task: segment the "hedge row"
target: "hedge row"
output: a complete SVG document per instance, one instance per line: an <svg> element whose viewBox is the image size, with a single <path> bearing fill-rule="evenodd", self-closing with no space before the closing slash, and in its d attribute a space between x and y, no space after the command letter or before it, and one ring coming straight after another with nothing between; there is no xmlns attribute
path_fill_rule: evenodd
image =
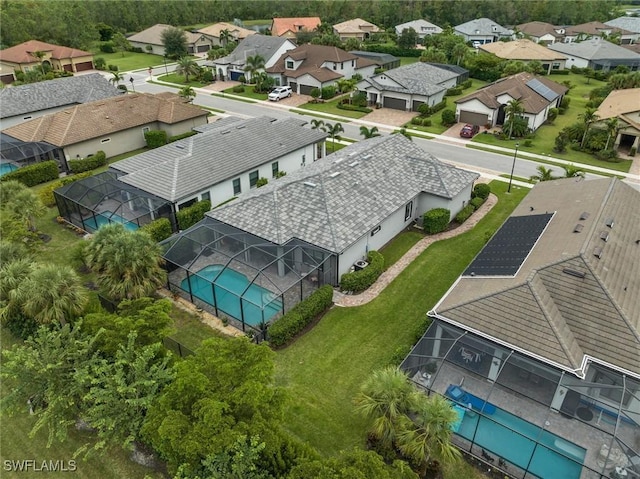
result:
<svg viewBox="0 0 640 479"><path fill-rule="evenodd" d="M354 111L357 111L365 113L371 113L373 110L369 108L355 105L351 104L345 104L341 103L337 105L338 110L339 109Z"/></svg>
<svg viewBox="0 0 640 479"><path fill-rule="evenodd" d="M43 204L48 207L53 207L56 203L55 204L54 190L68 184L87 177L92 176L92 172L89 171L78 174L71 176L64 177L52 182L41 189L38 194Z"/></svg>
<svg viewBox="0 0 640 479"><path fill-rule="evenodd" d="M26 186L30 187L56 179L59 177L58 163L54 160L50 160L23 167L1 176L0 181L5 181L14 180L24 184Z"/></svg>
<svg viewBox="0 0 640 479"><path fill-rule="evenodd" d="M169 219L165 218L160 218L142 226L140 230L145 232L151 236L155 242L159 242L167 238L172 235L173 231Z"/></svg>
<svg viewBox="0 0 640 479"><path fill-rule="evenodd" d="M349 291L354 293L358 293L363 291L370 287L384 271L384 257L378 251L370 251L367 258L369 265L365 268L358 271L343 274L340 281L340 287L342 291Z"/></svg>
<svg viewBox="0 0 640 479"><path fill-rule="evenodd" d="M197 132L192 130L182 134L174 136L168 138L169 143L177 141L197 134Z"/></svg>
<svg viewBox="0 0 640 479"><path fill-rule="evenodd" d="M82 159L76 159L68 161L68 165L71 171L75 174L93 170L99 167L107 164L107 160L106 155L104 151L98 151L95 155Z"/></svg>
<svg viewBox="0 0 640 479"><path fill-rule="evenodd" d="M333 291L331 285L325 285L318 289L307 298L298 304L283 316L273 322L268 329L268 338L270 345L277 347L281 347L289 342L309 324L332 305Z"/></svg>
<svg viewBox="0 0 640 479"><path fill-rule="evenodd" d="M211 209L211 202L208 200L202 200L186 208L179 210L176 215L178 226L180 230L185 230L198 222L204 218L205 213Z"/></svg>
<svg viewBox="0 0 640 479"><path fill-rule="evenodd" d="M434 208L423 214L423 229L428 234L435 234L444 231L447 227L450 221L450 210L445 208Z"/></svg>
<svg viewBox="0 0 640 479"><path fill-rule="evenodd" d="M153 149L167 144L167 135L166 131L162 130L151 130L144 133L147 146L148 147Z"/></svg>
<svg viewBox="0 0 640 479"><path fill-rule="evenodd" d="M456 222L460 223L461 224L463 223L472 215L475 210L474 206L471 204L467 204L456 216L455 218Z"/></svg>

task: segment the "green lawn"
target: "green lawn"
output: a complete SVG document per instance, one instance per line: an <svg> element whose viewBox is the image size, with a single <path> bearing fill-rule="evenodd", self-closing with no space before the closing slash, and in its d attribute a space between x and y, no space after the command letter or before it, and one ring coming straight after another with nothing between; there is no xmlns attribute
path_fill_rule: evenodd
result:
<svg viewBox="0 0 640 479"><path fill-rule="evenodd" d="M230 94L249 99L255 100L266 101L268 98L268 93L255 93L253 85L244 85L244 91L238 93L234 91L234 87L228 88L222 91L225 93Z"/></svg>
<svg viewBox="0 0 640 479"><path fill-rule="evenodd" d="M198 317L187 311L174 305L170 314L175 323L176 332L169 337L173 339L192 350L197 349L203 340L213 337L218 337L223 334L210 327L198 319Z"/></svg>
<svg viewBox="0 0 640 479"><path fill-rule="evenodd" d="M301 105L297 108L321 113L325 113L335 115L356 119L361 118L367 114L363 112L338 109L337 105L341 98L336 98L331 100L320 103L308 103Z"/></svg>
<svg viewBox="0 0 640 479"><path fill-rule="evenodd" d="M93 50L94 55L94 59L100 57L104 58L107 65L117 65L120 72L145 69L151 66L156 66L163 65L164 60L162 56L146 53L140 53L130 52L104 53L98 50Z"/></svg>
<svg viewBox="0 0 640 479"><path fill-rule="evenodd" d="M192 80L194 79L192 77L188 83L185 82L185 76L174 73L169 74L158 77L158 80L171 83L182 85L188 85L192 87L199 88L209 85L210 84Z"/></svg>
<svg viewBox="0 0 640 479"><path fill-rule="evenodd" d="M420 230L407 230L402 232L380 250L380 253L384 256L385 262L385 269L387 269L394 264L419 241L425 237L425 234Z"/></svg>
<svg viewBox="0 0 640 479"><path fill-rule="evenodd" d="M419 61L419 57L400 57L400 66L402 66L418 62Z"/></svg>
<svg viewBox="0 0 640 479"><path fill-rule="evenodd" d="M341 450L363 445L368 424L353 409L352 400L365 378L374 370L388 365L398 350L405 350L417 340L424 330L426 313L438 301L485 243L486 233L493 233L528 192L528 188L512 188L512 195L505 195L506 183L493 181L490 186L499 197L499 202L487 216L471 231L451 239L434 243L421 255L373 301L361 307L349 308L335 307L309 332L287 348L277 353L276 368L278 384L286 388L295 400L287 405L286 426L295 435L326 455L332 455Z"/></svg>

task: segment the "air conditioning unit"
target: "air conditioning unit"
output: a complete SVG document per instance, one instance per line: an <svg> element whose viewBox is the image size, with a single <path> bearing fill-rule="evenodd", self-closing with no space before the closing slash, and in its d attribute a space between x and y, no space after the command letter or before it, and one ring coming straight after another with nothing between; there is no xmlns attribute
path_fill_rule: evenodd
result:
<svg viewBox="0 0 640 479"><path fill-rule="evenodd" d="M370 264L366 261L362 260L359 260L354 263L354 270L357 271L361 270L367 267Z"/></svg>

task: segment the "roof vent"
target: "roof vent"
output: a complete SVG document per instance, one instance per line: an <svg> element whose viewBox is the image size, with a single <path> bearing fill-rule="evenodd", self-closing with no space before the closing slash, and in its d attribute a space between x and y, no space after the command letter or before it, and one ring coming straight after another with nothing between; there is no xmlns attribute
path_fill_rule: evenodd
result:
<svg viewBox="0 0 640 479"><path fill-rule="evenodd" d="M352 152L347 155L350 157L356 154L356 152Z"/></svg>
<svg viewBox="0 0 640 479"><path fill-rule="evenodd" d="M186 147L182 144L176 144L175 147L179 149L183 149Z"/></svg>
<svg viewBox="0 0 640 479"><path fill-rule="evenodd" d="M357 161L354 161L350 163L349 164L350 167L354 167L359 164L359 161L355 160Z"/></svg>
<svg viewBox="0 0 640 479"><path fill-rule="evenodd" d="M334 178L340 175L342 173L338 171L339 172L334 172L329 175L332 178Z"/></svg>
<svg viewBox="0 0 640 479"><path fill-rule="evenodd" d="M594 256L600 259L603 251L601 247L595 247L593 252Z"/></svg>
<svg viewBox="0 0 640 479"><path fill-rule="evenodd" d="M241 126L237 126L236 129L238 129L238 130L246 128L246 125L239 125Z"/></svg>
<svg viewBox="0 0 640 479"><path fill-rule="evenodd" d="M609 237L609 233L607 231L603 231L600 235L600 239L605 240L603 241L607 242Z"/></svg>
<svg viewBox="0 0 640 479"><path fill-rule="evenodd" d="M316 187L316 184L312 182L311 182L308 181L303 183L305 186L312 187Z"/></svg>
<svg viewBox="0 0 640 479"><path fill-rule="evenodd" d="M344 162L344 158L339 158L335 160L334 163L337 164L341 163L343 160Z"/></svg>
<svg viewBox="0 0 640 479"><path fill-rule="evenodd" d="M363 158L363 159L367 160L371 158L373 156L370 154L366 154L368 155L364 155Z"/></svg>
<svg viewBox="0 0 640 479"><path fill-rule="evenodd" d="M578 223L580 224L576 224L573 231L575 233L580 233L582 230L584 226L585 225Z"/></svg>
<svg viewBox="0 0 640 479"><path fill-rule="evenodd" d="M579 220L585 220L591 215L587 212L583 212L580 216Z"/></svg>
<svg viewBox="0 0 640 479"><path fill-rule="evenodd" d="M614 219L612 218L608 218L605 223L607 227L612 228L613 228L614 223Z"/></svg>
<svg viewBox="0 0 640 479"><path fill-rule="evenodd" d="M226 131L222 131L221 134L224 135L230 133L230 130L224 130Z"/></svg>
<svg viewBox="0 0 640 479"><path fill-rule="evenodd" d="M567 268L562 269L563 273L576 277L581 278L585 278L586 274L585 272L575 270Z"/></svg>

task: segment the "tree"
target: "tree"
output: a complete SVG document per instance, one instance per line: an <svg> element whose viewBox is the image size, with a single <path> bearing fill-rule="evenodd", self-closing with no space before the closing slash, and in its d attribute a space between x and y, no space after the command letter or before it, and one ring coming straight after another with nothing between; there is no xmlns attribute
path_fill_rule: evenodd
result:
<svg viewBox="0 0 640 479"><path fill-rule="evenodd" d="M228 44L233 38L232 34L231 33L228 29L223 29L222 31L221 29L219 36L220 44L224 46L228 45Z"/></svg>
<svg viewBox="0 0 640 479"><path fill-rule="evenodd" d="M190 75L197 75L199 68L196 62L192 59L188 57L184 56L178 59L176 63L176 67L175 72L179 75L185 75L185 83L188 84Z"/></svg>
<svg viewBox="0 0 640 479"><path fill-rule="evenodd" d="M368 139L380 136L380 133L378 132L378 128L374 126L370 128L370 129L365 126L361 126L360 129L360 134L365 138L363 139Z"/></svg>
<svg viewBox="0 0 640 479"><path fill-rule="evenodd" d="M115 50L121 52L121 56L124 57L124 52L131 50L131 45L125 36L120 32L115 32L113 35L112 40Z"/></svg>
<svg viewBox="0 0 640 479"><path fill-rule="evenodd" d="M415 48L415 47L418 42L418 36L416 32L413 28L404 28L397 39L399 49L411 49Z"/></svg>
<svg viewBox="0 0 640 479"><path fill-rule="evenodd" d="M524 107L521 102L517 99L513 99L508 102L504 109L507 120L506 122L508 126L508 138L511 138L515 121L515 119L521 115L524 111Z"/></svg>
<svg viewBox="0 0 640 479"><path fill-rule="evenodd" d="M335 124L325 123L323 128L329 135L332 139L332 145L335 152L335 141L336 137L338 137L340 133L344 132L344 128L342 127L341 123L337 122Z"/></svg>
<svg viewBox="0 0 640 479"><path fill-rule="evenodd" d="M185 31L175 27L169 27L162 32L161 37L164 48L165 54L168 58L175 59L183 58L188 54L187 45L187 39Z"/></svg>
<svg viewBox="0 0 640 479"><path fill-rule="evenodd" d="M617 117L613 117L608 119L605 123L607 134L607 139L606 144L604 149L607 150L609 145L610 140L616 136L618 132L618 121Z"/></svg>
<svg viewBox="0 0 640 479"><path fill-rule="evenodd" d="M459 66L460 64L469 53L469 48L463 43L457 43L452 46L451 55L452 59L455 60L455 64Z"/></svg>
<svg viewBox="0 0 640 479"><path fill-rule="evenodd" d="M119 85L122 80L124 80L124 75L121 73L117 71L112 71L110 72L112 76L113 77L109 78L109 82L115 86Z"/></svg>
<svg viewBox="0 0 640 479"><path fill-rule="evenodd" d="M190 103L192 103L194 98L196 97L196 95L195 91L191 86L187 85L183 87L182 87L179 92L179 96L184 99Z"/></svg>
<svg viewBox="0 0 640 479"><path fill-rule="evenodd" d="M539 182L548 181L556 179L553 174L553 170L552 170L541 165L537 167L538 174L530 177L530 181L531 180L535 182Z"/></svg>
<svg viewBox="0 0 640 479"><path fill-rule="evenodd" d="M14 259L12 262L4 258L0 270L0 319L6 325L9 321L22 320L22 299L19 293L19 289L27 280L35 266L28 257Z"/></svg>
<svg viewBox="0 0 640 479"><path fill-rule="evenodd" d="M403 136L409 140L409 141L413 141L412 138L412 137L409 133L405 127L401 128L401 129L393 131L392 134L399 134Z"/></svg>
<svg viewBox="0 0 640 479"><path fill-rule="evenodd" d="M325 131L324 125L325 125L323 120L319 119L312 119L311 121L312 129L320 129L324 131Z"/></svg>
<svg viewBox="0 0 640 479"><path fill-rule="evenodd" d="M36 51L31 53L32 56L38 59L43 76L45 73L43 62L43 60L46 56L46 52L42 51Z"/></svg>
<svg viewBox="0 0 640 479"><path fill-rule="evenodd" d="M565 173L565 178L575 178L577 177L584 178L586 173L584 169L579 168L572 164L567 164L569 165L563 165L562 168L564 169Z"/></svg>
<svg viewBox="0 0 640 479"><path fill-rule="evenodd" d="M447 56L445 52L434 47L430 46L424 50L419 58L419 62L438 63L447 63Z"/></svg>
<svg viewBox="0 0 640 479"><path fill-rule="evenodd" d="M585 128L580 145L582 149L583 146L591 124L598 120L598 116L595 108L586 108L585 112L578 115L578 118L582 120Z"/></svg>
<svg viewBox="0 0 640 479"><path fill-rule="evenodd" d="M248 56L245 61L245 65L244 70L247 75L248 82L252 82L254 74L261 70L265 68L265 59L261 56L256 54L252 56Z"/></svg>
<svg viewBox="0 0 640 479"><path fill-rule="evenodd" d="M37 228L35 223L35 219L44 215L47 210L37 194L31 189L19 183L20 187L10 186L12 190L11 195L2 206L2 210L8 215L20 222L31 232L35 232Z"/></svg>
<svg viewBox="0 0 640 479"><path fill-rule="evenodd" d="M148 296L165 282L166 274L162 267L163 261L160 248L156 242L147 234L141 231L127 231L122 224L113 223L102 227L94 234L86 249L86 264L96 273L98 284L110 298L115 300L132 299Z"/></svg>

